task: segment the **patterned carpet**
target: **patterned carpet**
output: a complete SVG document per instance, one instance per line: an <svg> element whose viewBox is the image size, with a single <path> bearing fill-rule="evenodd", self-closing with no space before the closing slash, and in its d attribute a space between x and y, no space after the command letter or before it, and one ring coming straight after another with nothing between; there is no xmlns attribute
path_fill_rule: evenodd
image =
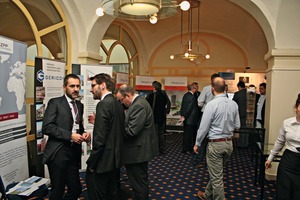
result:
<svg viewBox="0 0 300 200"><path fill-rule="evenodd" d="M149 164L150 192L150 199L154 200L167 199L165 200L198 199L196 194L198 190L204 191L206 185L209 179L209 177L205 160L204 160L202 166L197 168L193 165L193 156L181 153L182 139L182 133L176 133L167 136L167 148L165 154L158 156L153 160ZM254 163L251 159L251 153L249 149L235 149L230 161L224 169L224 177L225 195L227 199L252 199L259 199L260 186L254 184ZM265 182L265 199L275 199L275 191L276 181L266 181ZM124 167L121 170L121 179L123 179L122 186L130 190L130 184L127 178ZM84 199L87 200L87 194L86 189L84 189L80 199ZM84 178L85 174L81 173L83 186L85 188Z"/></svg>

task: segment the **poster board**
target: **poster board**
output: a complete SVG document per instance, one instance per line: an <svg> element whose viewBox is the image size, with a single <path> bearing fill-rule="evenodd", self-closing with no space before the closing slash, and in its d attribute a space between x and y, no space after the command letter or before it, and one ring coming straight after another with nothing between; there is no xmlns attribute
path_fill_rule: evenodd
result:
<svg viewBox="0 0 300 200"><path fill-rule="evenodd" d="M171 110L167 118L174 118L179 119L180 117L179 113L183 96L187 91L187 77L165 77L165 89L171 102Z"/></svg>
<svg viewBox="0 0 300 200"><path fill-rule="evenodd" d="M13 182L17 182L25 179L29 177L28 165L27 144L26 135L27 137L26 128L26 104L25 100L26 82L26 61L27 45L23 43L4 37L0 36L0 173L5 186Z"/></svg>
<svg viewBox="0 0 300 200"><path fill-rule="evenodd" d="M31 133L35 135L35 139L36 137L34 148L36 152L31 152L34 159L33 162L36 162L36 170L34 173L39 176L44 177L44 176L48 177L48 171L43 169L47 166L42 165L43 154L46 144L48 136L44 135L42 132L43 119L46 108L48 103L51 98L59 97L64 94L63 86L63 82L65 75L65 62L59 60L55 60L46 58L37 57L35 58L34 81L34 104L32 109L31 120Z"/></svg>
<svg viewBox="0 0 300 200"><path fill-rule="evenodd" d="M125 84L129 84L129 74L127 73L123 73L117 72L116 75L116 88L118 89L121 85Z"/></svg>

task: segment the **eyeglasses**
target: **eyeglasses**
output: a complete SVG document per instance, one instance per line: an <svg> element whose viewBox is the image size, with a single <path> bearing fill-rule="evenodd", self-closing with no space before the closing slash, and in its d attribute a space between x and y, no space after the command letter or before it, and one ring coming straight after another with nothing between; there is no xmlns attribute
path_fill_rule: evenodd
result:
<svg viewBox="0 0 300 200"><path fill-rule="evenodd" d="M91 88L95 87L95 86L99 84L91 84Z"/></svg>
<svg viewBox="0 0 300 200"><path fill-rule="evenodd" d="M122 104L123 102L126 97L125 95L124 97L123 97L120 99L119 100Z"/></svg>

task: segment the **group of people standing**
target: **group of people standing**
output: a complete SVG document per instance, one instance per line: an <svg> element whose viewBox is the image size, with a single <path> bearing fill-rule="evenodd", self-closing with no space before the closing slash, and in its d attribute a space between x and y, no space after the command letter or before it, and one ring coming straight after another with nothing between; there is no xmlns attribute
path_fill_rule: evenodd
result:
<svg viewBox="0 0 300 200"><path fill-rule="evenodd" d="M228 98L225 91L226 89L226 84L224 79L217 74L213 74L211 77L211 84L203 88L203 89L199 96L195 98L195 94L198 89L198 85L194 83L188 85L188 92L183 97L181 109L181 119L184 125L184 135L182 152L188 154L195 153L197 161L201 162L206 147L206 160L209 173L210 179L206 187L205 192L198 191L197 196L201 199L213 199L220 200L225 198L224 192L223 175L223 164L229 160L233 150L232 141L233 131L240 128L240 122L237 104Z"/></svg>
<svg viewBox="0 0 300 200"><path fill-rule="evenodd" d="M88 196L90 200L108 199L120 199L119 194L120 187L119 182L120 167L125 165L127 174L132 188L132 199L137 200L148 199L149 190L148 169L148 161L158 154L159 149L153 113L151 106L144 98L136 94L135 90L129 85L125 84L120 86L117 92L116 99L112 93L115 89L115 81L107 74L102 73L90 78L91 82L91 87L90 91L93 95L93 99L99 99L94 117L90 118L90 123L94 124L92 136L92 150L90 156L87 161L87 168L86 177ZM49 136L45 149L43 163L48 165L51 183L50 200L56 200L65 199L76 200L82 192L79 175L82 142L90 142L91 138L91 133L84 132L83 123L83 105L75 99L78 97L80 86L80 79L75 74L69 74L64 79L64 87L65 95L57 98L52 98L49 102L45 112L42 130L44 134ZM67 186L67 191L65 194L65 186ZM126 106L126 112L122 104Z"/></svg>
<svg viewBox="0 0 300 200"><path fill-rule="evenodd" d="M124 84L118 89L115 97L113 93L115 89L115 81L109 75L102 73L91 78L91 91L94 99L100 100L96 107L96 112L89 122L94 124L93 133L86 133L83 127L83 104L76 100L81 85L79 77L71 73L64 78L64 90L65 94L61 97L53 98L48 102L44 117L42 130L44 134L49 136L44 152L43 163L48 165L51 182L50 200L68 199L76 200L82 192L79 176L81 153L81 142L92 142L92 150L87 162L86 178L89 200L108 199L120 199L119 193L120 189L120 167L124 165L132 188L132 199L137 200L149 199L148 162L155 156L164 153L165 145L164 137L166 122L166 116L170 110L170 101L158 82L153 82L153 93L149 94L146 99L138 95L130 85ZM203 156L206 143L206 160L210 178L204 193L199 190L197 194L200 199L208 199L221 200L225 199L223 177L223 166L229 159L233 150L232 138L234 130L244 125L244 116L241 112L239 103L229 99L226 93L226 82L215 73L211 78L211 84L205 87L199 96L197 83L193 83L188 86L188 92L184 95L180 113L184 126L183 153L199 155ZM278 199L297 199L300 195L300 176L299 172L300 162L300 93L295 105L296 117L285 120L279 136L271 153L265 164L267 168L271 166L271 162L286 143L287 149L284 154L278 170L278 186L277 195ZM265 84L260 84L261 93L257 102L257 111L261 112L265 106ZM261 113L256 115L257 127L263 127L264 115ZM243 83L237 85L243 88ZM65 194L65 186L67 186L67 191Z"/></svg>
<svg viewBox="0 0 300 200"><path fill-rule="evenodd" d="M210 177L210 181L207 185L205 192L199 191L197 196L201 199L224 199L223 174L223 163L226 163L231 156L233 147L232 145L233 131L237 130L241 127L246 127L247 105L247 91L244 82L240 81L237 85L239 91L235 93L232 100L228 99L226 82L217 74L211 74L211 84L205 86L200 94L197 94L198 88L198 84L192 83L188 85L188 91L183 97L180 113L184 126L184 132L182 152L186 154L191 154L192 150L194 151L195 165L198 166L202 161L205 152L207 149L206 160ZM255 105L255 123L259 128L263 127L266 84L262 83L259 88L261 94L256 96ZM239 144L248 145L248 142L240 142Z"/></svg>

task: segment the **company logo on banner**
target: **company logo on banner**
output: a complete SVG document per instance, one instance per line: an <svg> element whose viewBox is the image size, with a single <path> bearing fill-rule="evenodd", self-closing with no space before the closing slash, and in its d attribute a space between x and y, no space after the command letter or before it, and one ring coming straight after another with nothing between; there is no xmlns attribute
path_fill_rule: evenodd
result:
<svg viewBox="0 0 300 200"><path fill-rule="evenodd" d="M116 88L118 88L122 85L125 84L129 84L129 74L127 73L116 73Z"/></svg>
<svg viewBox="0 0 300 200"><path fill-rule="evenodd" d="M6 53L13 54L14 50L13 52L13 40L11 40L1 37L0 40L0 52Z"/></svg>
<svg viewBox="0 0 300 200"><path fill-rule="evenodd" d="M187 77L165 77L165 90L187 90Z"/></svg>
<svg viewBox="0 0 300 200"><path fill-rule="evenodd" d="M44 78L44 74L43 70L39 70L37 73L37 79L39 82L43 82Z"/></svg>
<svg viewBox="0 0 300 200"><path fill-rule="evenodd" d="M155 80L154 77L146 76L136 76L136 88L134 89L139 90L153 90L152 83Z"/></svg>

